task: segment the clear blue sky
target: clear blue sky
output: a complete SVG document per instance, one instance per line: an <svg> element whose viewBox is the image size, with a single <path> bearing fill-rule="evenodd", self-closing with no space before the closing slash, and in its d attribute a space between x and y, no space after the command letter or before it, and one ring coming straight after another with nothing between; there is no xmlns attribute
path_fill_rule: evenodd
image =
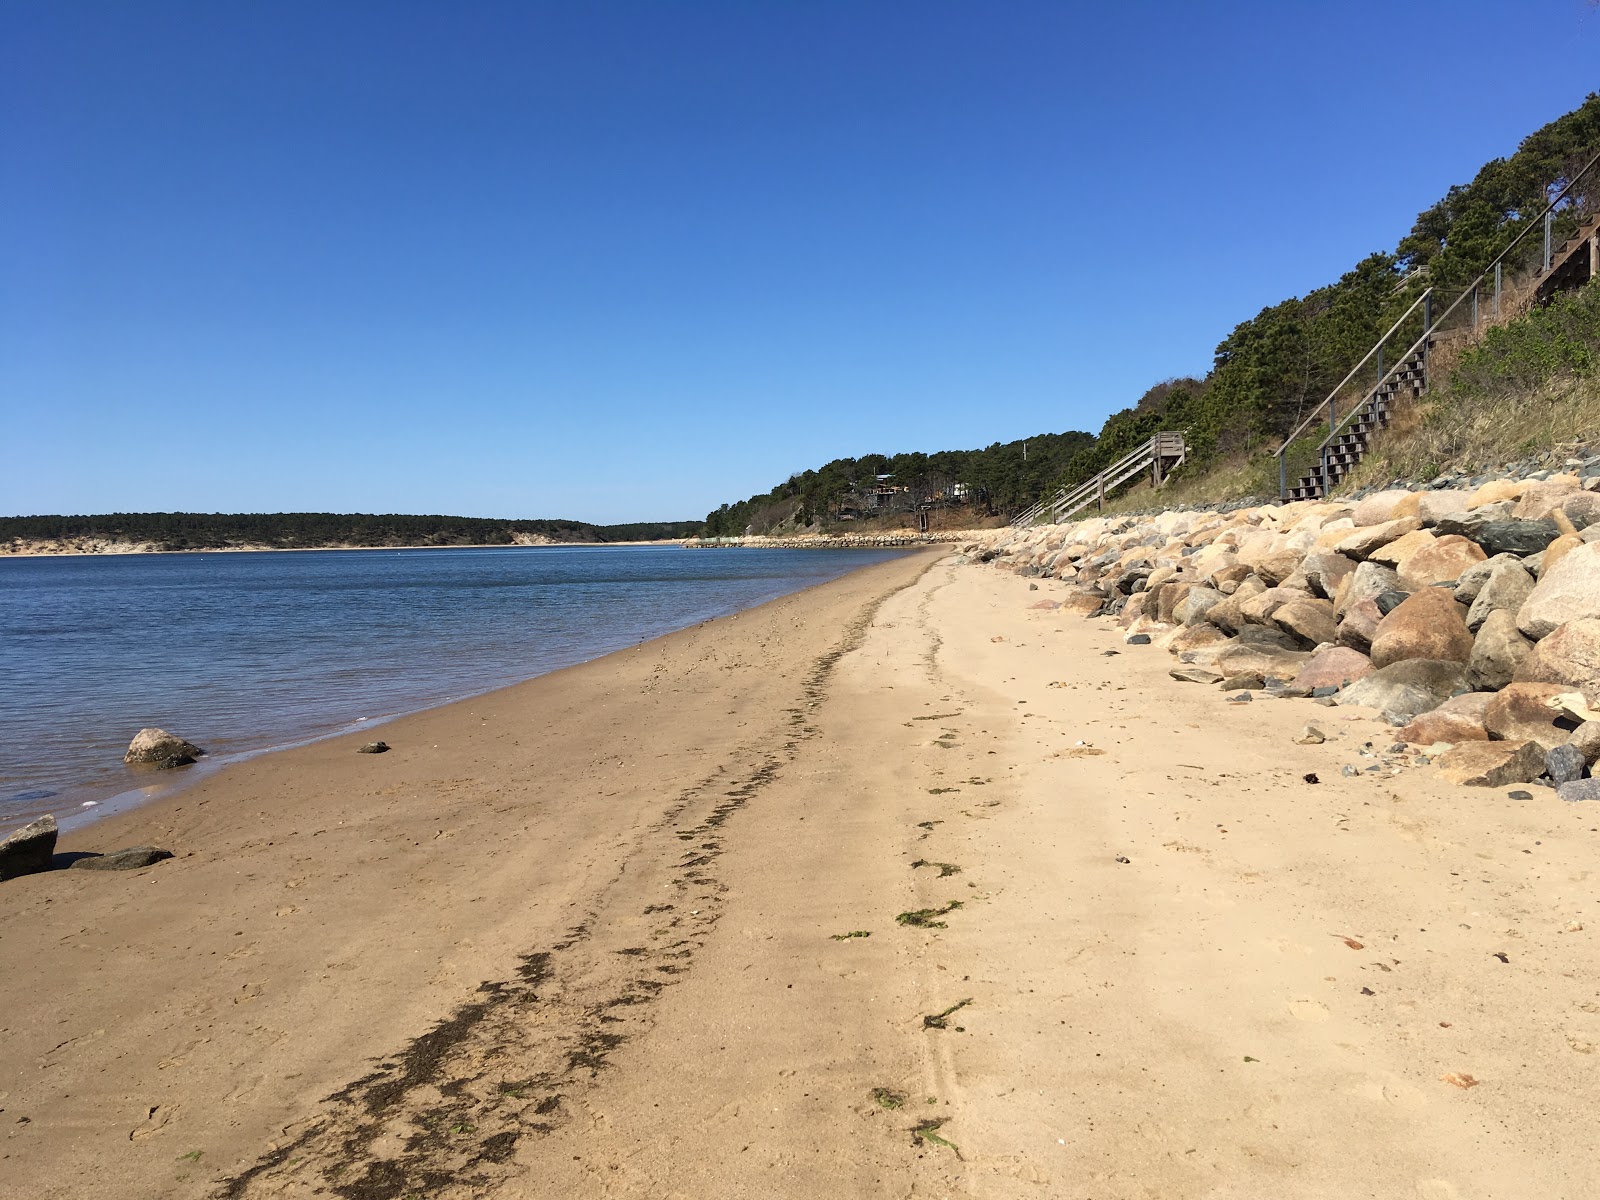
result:
<svg viewBox="0 0 1600 1200"><path fill-rule="evenodd" d="M826 0L517 1L0 2L0 512L394 510L611 521L697 517L835 456L962 447L1099 424L1161 377L1206 371L1217 341L1263 306L1330 281L1368 252L1392 248L1419 210L1600 85L1600 12L1587 0L1427 0L1067 3Z"/></svg>

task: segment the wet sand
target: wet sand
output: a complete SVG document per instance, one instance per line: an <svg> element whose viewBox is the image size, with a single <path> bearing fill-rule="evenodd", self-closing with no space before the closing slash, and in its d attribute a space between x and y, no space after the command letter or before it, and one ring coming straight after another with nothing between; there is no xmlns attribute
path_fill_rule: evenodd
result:
<svg viewBox="0 0 1600 1200"><path fill-rule="evenodd" d="M0 887L0 1196L689 1197L782 1196L1292 1197L1580 1197L1593 1194L1600 1003L1600 916L1592 886L1600 819L1538 789L1532 803L1425 778L1341 778L1363 740L1384 738L1370 716L1280 700L1228 707L1214 690L1171 682L1164 652L1124 646L1112 625L1028 607L1051 589L930 553L886 564L568 671L385 725L389 755L355 755L356 734L238 764L166 801L63 838L63 852L155 842L180 857L125 875L58 871ZM1339 736L1318 747L1291 742L1310 719Z"/></svg>

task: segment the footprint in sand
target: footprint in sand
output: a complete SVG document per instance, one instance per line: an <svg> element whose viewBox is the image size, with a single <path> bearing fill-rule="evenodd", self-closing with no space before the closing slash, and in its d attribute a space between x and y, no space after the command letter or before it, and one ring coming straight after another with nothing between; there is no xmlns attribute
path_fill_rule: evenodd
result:
<svg viewBox="0 0 1600 1200"><path fill-rule="evenodd" d="M1327 1006L1318 1001L1310 999L1299 999L1290 1002L1287 1006L1289 1013L1298 1020L1314 1023L1326 1022L1331 1015Z"/></svg>
<svg viewBox="0 0 1600 1200"><path fill-rule="evenodd" d="M1460 1194L1455 1185L1447 1180L1433 1179L1418 1181L1415 1186L1415 1195L1418 1200L1457 1200Z"/></svg>

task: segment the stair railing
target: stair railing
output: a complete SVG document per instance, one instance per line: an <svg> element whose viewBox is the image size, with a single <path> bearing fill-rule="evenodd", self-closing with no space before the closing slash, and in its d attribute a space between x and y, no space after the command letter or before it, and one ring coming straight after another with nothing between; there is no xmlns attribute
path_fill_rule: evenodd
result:
<svg viewBox="0 0 1600 1200"><path fill-rule="evenodd" d="M1108 492L1164 458L1178 459L1169 470L1181 464L1186 454L1183 433L1164 431L1156 434L1119 460L1072 488L1060 488L1054 498L1042 499L1012 520L1012 527L1025 527L1033 524L1049 509L1053 523L1059 523L1094 501L1103 505ZM1157 479L1157 485L1166 481L1164 476Z"/></svg>
<svg viewBox="0 0 1600 1200"><path fill-rule="evenodd" d="M1600 163L1599 152L1557 192L1537 218L1528 222L1524 227L1435 320L1432 315L1432 287L1427 288L1325 400L1274 452L1279 464L1280 500L1287 498L1287 452L1292 442L1319 416L1323 406L1330 406L1330 432L1316 448L1316 460L1323 466L1324 496L1327 492L1327 452L1344 427L1371 402L1374 395L1419 351L1424 355L1424 387L1427 383L1426 366L1427 350L1436 331L1445 326L1465 301L1472 300L1473 328L1477 326L1479 289L1492 273L1495 280L1495 316L1501 317L1500 295L1503 261L1531 232L1544 229L1547 242L1550 220L1555 209L1578 182ZM1379 363L1380 382L1339 421L1331 409L1339 391L1371 360L1420 303L1424 306L1423 328L1421 334L1399 359L1388 375L1383 375L1380 356ZM1549 253L1547 248L1543 270L1549 270Z"/></svg>

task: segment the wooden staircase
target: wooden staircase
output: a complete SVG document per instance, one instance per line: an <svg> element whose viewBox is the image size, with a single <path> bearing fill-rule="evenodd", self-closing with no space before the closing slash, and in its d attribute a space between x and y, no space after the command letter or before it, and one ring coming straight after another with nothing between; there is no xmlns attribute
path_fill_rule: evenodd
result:
<svg viewBox="0 0 1600 1200"><path fill-rule="evenodd" d="M1600 275L1600 212L1578 229L1577 233L1552 251L1550 268L1542 273L1535 287L1532 299L1534 304L1544 304L1557 292L1582 286Z"/></svg>
<svg viewBox="0 0 1600 1200"><path fill-rule="evenodd" d="M1289 491L1288 498L1295 500L1325 498L1362 459L1370 449L1375 434L1388 425L1399 401L1418 399L1427 389L1427 351L1429 343L1425 341L1383 379L1346 421L1336 424L1334 432L1318 447L1317 460Z"/></svg>
<svg viewBox="0 0 1600 1200"><path fill-rule="evenodd" d="M1187 450L1182 432L1167 431L1158 433L1125 457L1071 489L1061 488L1054 497L1039 501L1010 522L1015 527L1031 526L1048 514L1048 523L1061 524L1093 503L1103 508L1108 492L1147 470L1151 472L1152 486L1161 487L1173 471L1185 461Z"/></svg>

